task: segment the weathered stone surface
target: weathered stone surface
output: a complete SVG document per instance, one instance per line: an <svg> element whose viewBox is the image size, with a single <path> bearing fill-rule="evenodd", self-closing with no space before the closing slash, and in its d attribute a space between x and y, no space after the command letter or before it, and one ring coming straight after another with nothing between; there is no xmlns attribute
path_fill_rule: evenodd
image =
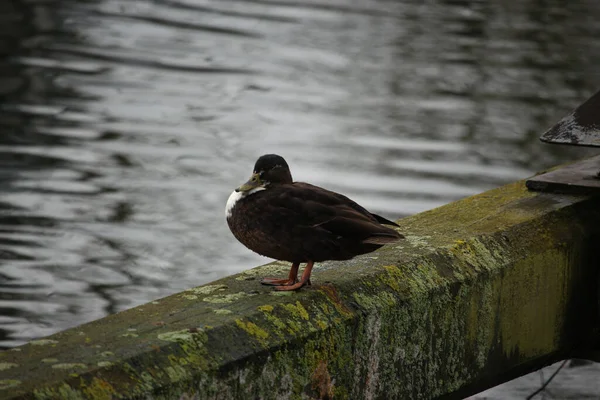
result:
<svg viewBox="0 0 600 400"><path fill-rule="evenodd" d="M296 293L277 293L257 283L260 276L286 275L288 264L273 263L199 287L0 353L0 397L4 399L100 399L123 398L181 399L238 399L326 398L347 399L460 397L568 356L575 350L584 351L597 320L596 302L597 262L593 253L600 214L599 201L589 198L528 192L521 181L399 221L407 240L346 262L326 262L314 268L313 286Z"/></svg>

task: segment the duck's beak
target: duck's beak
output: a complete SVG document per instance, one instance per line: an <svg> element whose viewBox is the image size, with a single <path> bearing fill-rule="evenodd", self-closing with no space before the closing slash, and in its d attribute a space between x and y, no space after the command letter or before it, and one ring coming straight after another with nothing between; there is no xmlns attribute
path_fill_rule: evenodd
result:
<svg viewBox="0 0 600 400"><path fill-rule="evenodd" d="M259 187L263 185L263 184L260 179L260 177L258 173L254 173L246 183L235 189L236 192L247 192L251 190Z"/></svg>

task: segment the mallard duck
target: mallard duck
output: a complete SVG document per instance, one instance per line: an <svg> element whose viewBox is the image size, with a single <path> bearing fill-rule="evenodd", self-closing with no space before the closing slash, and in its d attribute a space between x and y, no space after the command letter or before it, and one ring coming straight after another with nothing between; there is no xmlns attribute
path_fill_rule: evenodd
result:
<svg viewBox="0 0 600 400"><path fill-rule="evenodd" d="M296 290L309 283L314 262L330 260L348 260L360 254L372 252L385 244L394 242L404 237L399 232L383 225L399 226L393 222L370 212L347 197L320 187L301 182L294 182L287 162L280 155L268 154L257 159L251 178L231 193L226 205L226 219L232 234L243 244L251 250L263 256L293 263L287 279L263 278L261 284L276 286L275 290ZM307 263L300 281L297 277L300 263Z"/></svg>

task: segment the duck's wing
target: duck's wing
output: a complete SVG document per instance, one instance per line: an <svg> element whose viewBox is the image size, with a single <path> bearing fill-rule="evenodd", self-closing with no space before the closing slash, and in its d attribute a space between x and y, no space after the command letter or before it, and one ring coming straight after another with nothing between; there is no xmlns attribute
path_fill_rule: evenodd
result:
<svg viewBox="0 0 600 400"><path fill-rule="evenodd" d="M337 216L329 220L315 225L312 227L325 229L336 236L355 239L363 243L380 244L392 243L403 237L403 236L394 230L377 223L370 221L360 220L354 216L350 218Z"/></svg>
<svg viewBox="0 0 600 400"><path fill-rule="evenodd" d="M306 183L295 183L282 188L275 202L281 213L286 215L298 225L316 230L326 230L336 237L341 237L365 243L382 244L393 242L404 237L396 231L381 224L392 225L396 224L382 217L370 213L365 208L343 195Z"/></svg>

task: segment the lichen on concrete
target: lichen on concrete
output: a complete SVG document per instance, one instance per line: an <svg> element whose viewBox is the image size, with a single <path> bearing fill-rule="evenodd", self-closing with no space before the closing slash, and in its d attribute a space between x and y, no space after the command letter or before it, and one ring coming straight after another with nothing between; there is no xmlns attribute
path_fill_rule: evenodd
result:
<svg viewBox="0 0 600 400"><path fill-rule="evenodd" d="M0 371L2 371L10 369L18 366L19 365L15 363L5 362L0 362Z"/></svg>
<svg viewBox="0 0 600 400"><path fill-rule="evenodd" d="M286 275L291 267L291 264L282 262L276 262L278 261L259 267L243 271L236 277L234 279L243 281L251 278L256 279L257 277L280 276Z"/></svg>
<svg viewBox="0 0 600 400"><path fill-rule="evenodd" d="M59 343L57 340L47 339L41 339L37 340L33 340L28 343L31 345L38 346L42 346L51 345Z"/></svg>
<svg viewBox="0 0 600 400"><path fill-rule="evenodd" d="M107 361L99 361L97 364L98 366L103 368L113 366L114 364L114 363Z"/></svg>
<svg viewBox="0 0 600 400"><path fill-rule="evenodd" d="M222 304L231 303L254 295L253 293L237 292L237 293L218 295L209 296L204 298L203 301L218 304Z"/></svg>
<svg viewBox="0 0 600 400"><path fill-rule="evenodd" d="M214 313L218 315L228 315L234 313L230 310L226 309L214 309L213 312Z"/></svg>
<svg viewBox="0 0 600 400"><path fill-rule="evenodd" d="M201 295L207 295L211 294L216 291L223 291L227 289L227 285L220 284L218 285L207 285L199 287L188 289L187 288L186 292L193 292L194 294Z"/></svg>
<svg viewBox="0 0 600 400"><path fill-rule="evenodd" d="M14 379L0 379L0 390L4 390L16 387L20 385L21 383L21 381Z"/></svg>
<svg viewBox="0 0 600 400"><path fill-rule="evenodd" d="M174 342L181 342L181 341L185 342L193 340L194 336L197 333L188 329L183 330L167 332L162 333L157 336L159 340Z"/></svg>
<svg viewBox="0 0 600 400"><path fill-rule="evenodd" d="M282 297L290 297L294 296L295 293L291 291L274 291L270 293L271 296Z"/></svg>

